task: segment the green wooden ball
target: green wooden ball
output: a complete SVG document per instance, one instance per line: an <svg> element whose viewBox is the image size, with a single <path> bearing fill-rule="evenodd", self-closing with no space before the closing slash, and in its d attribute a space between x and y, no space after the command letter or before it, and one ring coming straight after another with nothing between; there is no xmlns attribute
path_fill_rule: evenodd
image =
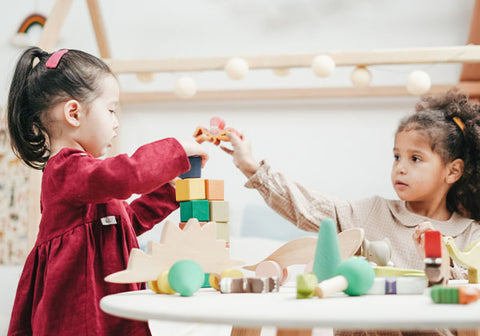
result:
<svg viewBox="0 0 480 336"><path fill-rule="evenodd" d="M179 293L182 296L191 296L204 284L205 275L201 266L196 262L192 260L182 260L175 263L170 269L168 276L168 281L172 289Z"/></svg>

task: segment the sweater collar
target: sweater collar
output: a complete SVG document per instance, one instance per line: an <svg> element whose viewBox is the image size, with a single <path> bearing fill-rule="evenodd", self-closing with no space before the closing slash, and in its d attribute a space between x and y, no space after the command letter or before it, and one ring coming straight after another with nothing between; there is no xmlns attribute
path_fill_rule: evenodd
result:
<svg viewBox="0 0 480 336"><path fill-rule="evenodd" d="M447 221L440 221L412 213L406 207L405 201L389 201L388 204L389 208L393 215L393 216L397 218L399 223L407 227L414 227L423 222L429 221L436 230L440 231L442 235L447 236L456 237L463 233L474 221L473 219L466 218L455 212L452 215Z"/></svg>

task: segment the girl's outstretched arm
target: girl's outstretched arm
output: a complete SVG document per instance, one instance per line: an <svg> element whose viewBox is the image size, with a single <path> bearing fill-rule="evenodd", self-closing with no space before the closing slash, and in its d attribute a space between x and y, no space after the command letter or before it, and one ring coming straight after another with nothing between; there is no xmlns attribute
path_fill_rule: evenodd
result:
<svg viewBox="0 0 480 336"><path fill-rule="evenodd" d="M228 154L232 155L235 166L249 179L257 170L260 166L260 163L256 161L253 157L252 153L250 140L243 134L241 139L237 134L228 131L227 135L229 138L233 148L233 150L227 148L223 146L220 147Z"/></svg>

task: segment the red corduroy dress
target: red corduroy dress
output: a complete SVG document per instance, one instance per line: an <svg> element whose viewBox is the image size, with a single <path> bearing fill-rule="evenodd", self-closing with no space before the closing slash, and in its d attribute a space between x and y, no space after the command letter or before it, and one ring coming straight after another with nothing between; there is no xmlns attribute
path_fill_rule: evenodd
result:
<svg viewBox="0 0 480 336"><path fill-rule="evenodd" d="M167 182L188 170L190 166L185 152L180 144L172 137L140 147L132 156L122 155L105 159L97 159L80 150L63 149L48 161L43 173L41 197L42 217L36 244L27 259L19 282L12 314L8 335L130 335L150 335L147 323L117 318L102 312L99 306L100 299L106 295L145 288L143 284L114 284L105 282L104 278L108 275L126 268L131 249L138 247L136 236L150 229L178 207L175 197L175 189ZM128 199L133 194L143 195L129 204L122 200Z"/></svg>

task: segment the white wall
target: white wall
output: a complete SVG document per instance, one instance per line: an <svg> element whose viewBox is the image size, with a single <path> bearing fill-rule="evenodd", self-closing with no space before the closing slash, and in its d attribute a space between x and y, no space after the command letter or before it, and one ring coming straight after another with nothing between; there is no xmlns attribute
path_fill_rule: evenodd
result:
<svg viewBox="0 0 480 336"><path fill-rule="evenodd" d="M174 2L137 0L134 4L130 1L102 0L101 6L113 55L119 58L139 58L308 53L335 50L351 50L462 45L467 39L473 0L341 1L288 0L266 1L179 0ZM168 136L190 138L197 125L207 125L212 116L222 116L229 125L247 133L251 138L257 159L267 158L272 165L313 189L348 199L355 199L376 194L391 198L395 197L389 181L393 135L399 118L413 110L415 98L368 98L362 99L342 99L160 103L123 106L121 130L121 150L130 153L143 143ZM270 71L251 71L247 79L239 82L228 80L223 72L189 73L197 82L199 89L348 86L351 68L341 68L329 79L318 79L307 69L296 69L286 78L275 77ZM211 159L204 171L205 178L225 179L226 199L230 201L232 234L239 235L243 209L247 203L263 203L256 192L242 187L246 179L232 166L230 158L211 144L204 144L210 149ZM20 51L8 43L23 18L35 10L35 0L18 2L1 2L0 10L3 14L0 41L0 103L4 103L14 63ZM76 48L98 54L85 1L76 0L65 22L58 48ZM435 64L419 66L384 66L372 68L373 84L402 85L411 70L421 68L429 72L434 84L451 84L458 80L460 66ZM171 89L178 74L160 74L152 84L142 84L133 76L121 77L122 88L130 90ZM54 0L37 1L38 11L48 15ZM158 232L147 238L158 239Z"/></svg>

